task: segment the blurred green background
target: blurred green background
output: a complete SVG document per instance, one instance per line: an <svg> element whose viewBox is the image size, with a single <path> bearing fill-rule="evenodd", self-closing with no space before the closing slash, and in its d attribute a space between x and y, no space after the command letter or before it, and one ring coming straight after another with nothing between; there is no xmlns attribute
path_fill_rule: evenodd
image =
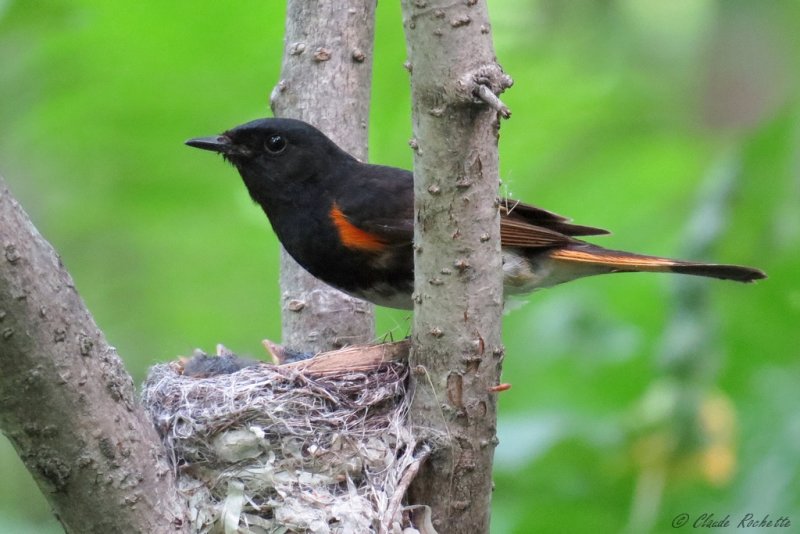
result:
<svg viewBox="0 0 800 534"><path fill-rule="evenodd" d="M760 266L771 278L753 286L652 275L623 275L585 280L542 292L504 319L505 378L514 388L501 395L492 532L673 532L672 519L685 512L693 523L704 512L736 523L747 513L789 518L794 529L800 526L800 104L800 2L731 0L499 0L490 3L498 59L517 83L504 97L514 116L502 126L500 148L504 192L576 218L576 222L610 228L615 235L596 239L609 247ZM151 364L222 342L239 353L262 356L261 338L280 340L277 244L262 213L250 201L235 171L215 157L183 147L185 138L214 133L268 113L268 95L279 74L284 14L281 2L0 0L0 171L41 230L62 255L90 309L139 382ZM378 20L369 160L409 168L410 104L399 2L380 2ZM61 531L8 443L0 442L0 533ZM381 310L378 331L402 337L409 331L409 314Z"/></svg>

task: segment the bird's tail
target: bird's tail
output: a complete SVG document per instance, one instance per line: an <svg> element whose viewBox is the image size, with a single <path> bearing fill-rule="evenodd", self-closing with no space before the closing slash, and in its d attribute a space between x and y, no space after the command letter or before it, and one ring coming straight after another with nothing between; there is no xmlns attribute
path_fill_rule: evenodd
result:
<svg viewBox="0 0 800 534"><path fill-rule="evenodd" d="M765 273L758 269L744 266L692 262L653 256L642 255L607 249L588 244L581 244L560 249L553 250L549 255L552 260L569 263L576 267L581 264L597 268L598 272L669 272L737 281L747 283L766 278Z"/></svg>

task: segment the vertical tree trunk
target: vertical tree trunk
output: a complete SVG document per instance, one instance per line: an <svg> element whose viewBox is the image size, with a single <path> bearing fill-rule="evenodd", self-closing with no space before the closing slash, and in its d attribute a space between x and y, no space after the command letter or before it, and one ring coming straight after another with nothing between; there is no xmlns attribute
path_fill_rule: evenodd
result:
<svg viewBox="0 0 800 534"><path fill-rule="evenodd" d="M435 528L441 533L488 533L492 481L491 470L496 439L496 399L490 388L497 384L503 352L500 335L500 319L502 308L502 266L496 197L498 185L497 142L498 114L508 116L508 111L495 96L512 84L495 61L485 1L470 0L458 3L422 0L403 0L403 14L411 68L415 161L415 286L414 349L411 362L415 389L411 417L422 438L433 444L433 455L412 486L412 501L432 505Z"/></svg>
<svg viewBox="0 0 800 534"><path fill-rule="evenodd" d="M371 82L375 0L323 0L312 2L301 0L288 0L284 55L280 80L272 92L271 105L275 116L301 119L316 126L343 148L361 160L367 160L367 137ZM330 350L348 344L369 342L374 335L374 315L372 305L344 294L313 278L286 253L282 250L281 273L283 341L287 346L308 351Z"/></svg>

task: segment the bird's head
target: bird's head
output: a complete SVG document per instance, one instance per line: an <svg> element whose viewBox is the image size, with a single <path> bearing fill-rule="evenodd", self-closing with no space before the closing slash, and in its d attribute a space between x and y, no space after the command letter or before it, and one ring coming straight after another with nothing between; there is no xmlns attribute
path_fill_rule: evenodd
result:
<svg viewBox="0 0 800 534"><path fill-rule="evenodd" d="M252 121L215 136L190 139L185 143L190 146L219 153L237 168L254 200L266 208L272 203L300 194L308 187L325 187L324 181L331 175L331 167L354 159L316 128L302 121L292 119L266 118Z"/></svg>

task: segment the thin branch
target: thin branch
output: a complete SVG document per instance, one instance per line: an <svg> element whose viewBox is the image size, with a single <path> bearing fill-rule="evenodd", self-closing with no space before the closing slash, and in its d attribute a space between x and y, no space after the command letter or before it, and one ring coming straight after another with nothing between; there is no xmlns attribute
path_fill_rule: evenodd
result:
<svg viewBox="0 0 800 534"><path fill-rule="evenodd" d="M511 111L487 85L479 84L476 87L475 92L476 96L493 109L497 111L505 120L511 116Z"/></svg>

